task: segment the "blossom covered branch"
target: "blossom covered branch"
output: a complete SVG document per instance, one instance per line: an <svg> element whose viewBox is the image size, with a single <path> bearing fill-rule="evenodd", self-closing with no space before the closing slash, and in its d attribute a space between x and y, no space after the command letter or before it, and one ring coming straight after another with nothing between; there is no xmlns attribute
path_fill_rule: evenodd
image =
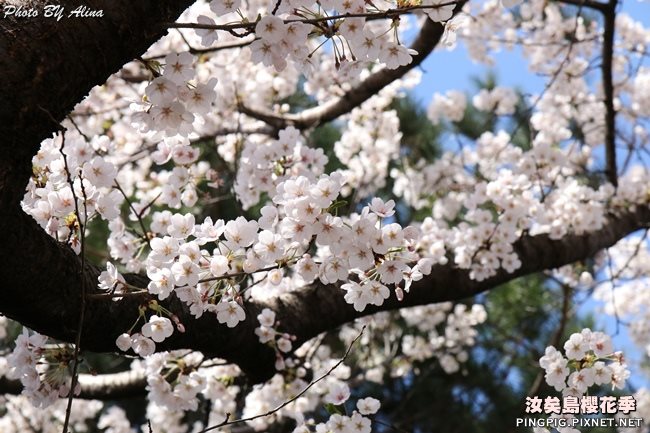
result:
<svg viewBox="0 0 650 433"><path fill-rule="evenodd" d="M409 48L418 54L413 55L412 61L395 69L382 69L367 77L339 98L334 98L315 107L304 110L298 113L280 115L241 105L240 110L245 114L262 121L278 129L294 126L299 129L306 129L324 124L347 113L377 93L387 85L402 77L422 63L439 43L445 31L445 26L441 23L426 19L418 35ZM453 13L458 13L466 2L461 0L455 5Z"/></svg>

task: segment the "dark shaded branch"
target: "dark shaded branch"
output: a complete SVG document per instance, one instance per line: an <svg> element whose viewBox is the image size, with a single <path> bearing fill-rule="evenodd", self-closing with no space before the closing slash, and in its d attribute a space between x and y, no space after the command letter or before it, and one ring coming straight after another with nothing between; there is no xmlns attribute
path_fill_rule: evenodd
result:
<svg viewBox="0 0 650 433"><path fill-rule="evenodd" d="M414 284L401 303L392 295L381 307L370 307L360 314L345 302L339 285L315 284L303 290L283 295L268 302L246 303L246 320L232 329L218 324L215 316L209 312L196 321L185 305L173 297L162 304L177 315L186 327L186 333L176 332L157 348L164 350L186 348L202 351L208 356L219 357L238 364L254 383L268 378L274 373L274 353L270 348L259 343L253 329L257 327L256 315L266 306L275 310L283 331L296 335L299 343L367 314L406 307L467 298L520 276L558 267L589 257L635 230L650 225L650 208L640 207L634 210L610 216L602 230L582 235L570 235L558 240L552 240L547 235L525 236L514 245L523 266L511 275L502 269L492 278L480 282L469 279L468 272L450 265L433 267L431 275ZM12 221L19 228L14 237L5 237L9 247L17 258L9 263L17 267L18 263L30 259L39 272L26 272L24 263L22 272L11 275L3 274L2 278L15 283L3 289L11 295L0 298L0 308L8 316L42 333L67 341L74 341L79 306L79 260L74 253L45 234L29 216L22 214L23 221ZM127 329L138 314L137 309L147 299L127 298L116 300L89 297L87 319L84 323L81 346L87 350L102 352L115 351L115 337ZM96 280L100 269L87 265L88 293L97 293ZM127 274L126 279L132 285L143 287L148 283L145 277Z"/></svg>
<svg viewBox="0 0 650 433"><path fill-rule="evenodd" d="M153 43L167 33L159 24L176 18L194 0L145 0L134 2L127 0L96 0L85 2L88 7L103 11L103 17L89 18L65 18L59 21L43 17L43 9L49 2L45 0L32 0L28 6L40 11L39 16L31 18L18 18L11 16L0 20L0 93L2 100L0 111L0 203L5 210L9 204L16 205L22 196L31 171L31 159L36 153L42 140L56 130L56 126L95 85L105 82L109 75L117 71L128 61L140 55ZM74 0L63 0L58 2L67 12L75 9L79 2Z"/></svg>
<svg viewBox="0 0 650 433"><path fill-rule="evenodd" d="M0 278L3 294L0 298L0 311L7 316L39 332L64 341L75 341L78 314L80 310L81 262L72 250L47 235L30 216L18 211L0 221L0 226L14 227L10 230L0 229L0 264ZM259 343L254 331L260 307L253 304L246 304L246 320L233 329L218 323L213 313L206 313L199 319L194 318L185 304L173 297L161 304L178 316L185 327L185 333L175 332L173 336L157 346L159 350L190 348L204 352L207 356L223 358L237 364L255 381L262 380L274 372L275 355L272 349ZM97 286L97 279L102 269L88 263L84 271L87 297L86 302L87 309L81 337L81 349L99 352L116 352L115 340L122 333L127 331L138 316L138 308L149 301L146 297L128 297L116 300L91 296L100 292ZM139 287L147 287L148 281L146 277L128 273L125 277L129 284Z"/></svg>
<svg viewBox="0 0 650 433"><path fill-rule="evenodd" d="M617 176L616 145L616 113L614 105L614 91L612 65L613 60L616 12L617 0L610 0L606 8L602 11L604 18L603 48L602 63L601 67L603 84L604 102L606 108L605 121L606 130L605 137L606 166L605 171L608 181L616 187L618 183Z"/></svg>
<svg viewBox="0 0 650 433"><path fill-rule="evenodd" d="M0 107L0 247L0 311L33 329L65 341L74 341L81 307L81 288L90 295L97 292L97 278L101 270L93 265L82 266L80 259L67 246L60 244L44 232L32 218L23 213L19 204L31 173L31 159L38 151L41 141L60 128L59 123L94 86L102 83L131 59L138 57L168 31L160 23L172 21L194 1L146 0L135 2L127 0L94 0L86 2L90 8L104 10L101 18L67 19L57 20L40 17L25 19L9 17L0 21L0 93L2 100ZM217 325L213 316L196 321L190 319L189 311L178 300L172 300L167 306L183 319L187 332L160 349L196 346L198 350L232 353L231 360L246 369L258 361L273 363L274 357L271 349L258 350L258 359L246 356L251 344L260 345L252 332L256 311L249 311L250 318L244 327L249 333L236 332ZM140 300L127 298L119 302L88 299L87 308L80 341L82 349L96 351L115 351L114 340L136 318ZM64 0L59 3L67 10L75 9L78 1ZM47 0L34 0L29 6L41 10L47 4ZM147 281L138 276L129 276L129 282L146 286Z"/></svg>
<svg viewBox="0 0 650 433"><path fill-rule="evenodd" d="M380 311L394 310L406 307L465 299L498 286L513 279L544 270L557 268L594 255L599 251L612 245L625 236L639 229L650 225L650 209L646 206L614 215L610 215L604 227L599 231L582 235L569 235L557 240L550 239L548 235L524 236L514 244L514 249L522 263L521 267L512 274L500 269L495 276L480 282L469 278L469 272L450 265L439 265L434 267L430 275L413 284L409 293L405 295L403 301L399 302L393 292L381 307L369 306L361 313L357 312L352 305L346 303L339 285L328 285L316 284L304 291L288 293L268 302L268 306L276 311L277 318L283 325L283 331L295 334L298 338L298 343L305 341L325 331L336 327L360 317Z"/></svg>

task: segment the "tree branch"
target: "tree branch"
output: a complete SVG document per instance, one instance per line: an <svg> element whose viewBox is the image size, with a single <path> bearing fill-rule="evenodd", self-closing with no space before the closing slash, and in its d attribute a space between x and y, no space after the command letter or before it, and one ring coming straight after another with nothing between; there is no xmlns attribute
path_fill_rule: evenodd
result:
<svg viewBox="0 0 650 433"><path fill-rule="evenodd" d="M605 135L606 166L605 171L608 180L616 187L618 183L617 176L616 145L615 141L616 135L616 113L614 105L614 91L612 65L613 61L616 10L617 0L610 0L602 12L604 19L603 48L602 63L601 67L603 84L604 102L606 108L605 123L606 128Z"/></svg>
<svg viewBox="0 0 650 433"><path fill-rule="evenodd" d="M85 2L90 8L103 11L103 17L89 18L65 18L59 21L43 17L43 10L48 0L25 1L27 7L40 11L39 16L32 18L18 18L11 16L0 20L0 69L1 73L0 92L3 98L0 110L0 201L4 210L9 205L16 206L24 193L24 188L31 173L31 159L36 153L42 140L50 135L65 116L95 85L105 82L108 76L121 68L126 62L140 55L154 42L161 38L168 30L161 28L160 23L175 19L193 0L171 1L144 0L136 2L125 0L94 0ZM63 0L58 3L68 12L79 5L76 0Z"/></svg>
<svg viewBox="0 0 650 433"><path fill-rule="evenodd" d="M77 398L104 400L113 400L134 397L144 396L146 392L146 378L143 371L128 370L124 372L98 375L82 374L78 375L78 381L81 388L81 392ZM12 380L8 379L4 376L0 376L0 394L12 394L16 395L21 393L23 388L19 380Z"/></svg>
<svg viewBox="0 0 650 433"><path fill-rule="evenodd" d="M256 119L263 121L277 129L281 129L291 125L301 130L320 125L347 113L377 93L388 84L402 77L408 72L421 64L424 59L432 52L439 42L444 31L444 24L427 19L423 25L417 38L410 47L418 52L413 58L411 63L395 69L383 69L371 75L341 97L295 114L279 115L275 113L253 109L249 107L239 107L242 112ZM459 13L466 1L459 1L454 10L454 14Z"/></svg>
<svg viewBox="0 0 650 433"><path fill-rule="evenodd" d="M393 18L418 10L433 10L452 5L456 5L465 1L460 1L452 0L433 5L415 5L377 11L352 13L348 12L340 14L310 18L305 17L285 19L283 20L285 24L298 23L311 24L315 25L332 21L343 20L349 18L364 18L369 21L382 19ZM169 28L184 29L199 29L228 31L235 30L244 30L253 31L259 21L246 21L223 24L182 23L166 23L165 26Z"/></svg>
<svg viewBox="0 0 650 433"><path fill-rule="evenodd" d="M216 318L210 313L195 321L183 303L174 298L162 304L180 317L186 328L183 334L177 332L158 347L167 350L171 349L190 348L237 363L254 383L266 379L274 373L274 355L272 350L258 342L254 330L257 325L255 317L265 307L272 308L283 325L281 330L298 336L296 346L320 333L371 313L470 297L520 276L558 267L589 257L639 228L650 225L650 208L640 207L632 211L610 216L602 230L584 235L570 235L558 240L552 240L547 235L525 236L514 245L523 266L512 275L502 270L492 278L479 282L470 279L466 270L457 269L453 265L437 266L427 278L413 284L410 292L401 303L393 295L380 307L370 307L360 314L344 301L340 286L315 283L306 289L281 296L271 301L246 303L247 319L231 329L217 323ZM40 332L68 341L74 338L75 320L78 309L78 291L66 289L67 285L35 283L21 275L19 293L0 301L0 307L9 316ZM115 300L90 298L88 302L89 311L82 338L82 347L95 351L115 351L115 337L125 330L137 314L138 300L133 298ZM75 255L67 256L62 248L52 240L50 244L37 246L40 251L45 251L50 260L61 260L71 267L78 262ZM135 275L125 275L130 284L142 286L147 283L146 278ZM98 269L89 266L86 272L97 277ZM66 272L63 276L78 277L77 272ZM87 289L97 292L95 285ZM55 257L57 249L62 258ZM48 296L44 301L35 298Z"/></svg>
<svg viewBox="0 0 650 433"><path fill-rule="evenodd" d="M608 8L608 5L594 0L557 0L558 2L575 6L582 6L603 12Z"/></svg>
<svg viewBox="0 0 650 433"><path fill-rule="evenodd" d="M592 256L601 250L615 244L618 240L639 229L650 225L650 209L646 206L616 215L610 215L604 227L598 231L581 235L568 235L555 241L546 235L524 236L514 244L514 249L523 265L512 274L500 269L495 276L482 281L470 280L468 271L456 268L453 264L435 266L430 275L412 285L409 293L405 295L403 301L398 301L393 292L381 307L369 306L361 313L354 310L353 306L346 303L339 285L325 285L316 283L307 289L286 294L268 302L267 307L275 310L277 319L284 325L282 331L297 335L296 347L301 343L327 330L335 328L354 319L378 312L446 301L454 301L468 298L501 285L516 278L549 269L557 268Z"/></svg>

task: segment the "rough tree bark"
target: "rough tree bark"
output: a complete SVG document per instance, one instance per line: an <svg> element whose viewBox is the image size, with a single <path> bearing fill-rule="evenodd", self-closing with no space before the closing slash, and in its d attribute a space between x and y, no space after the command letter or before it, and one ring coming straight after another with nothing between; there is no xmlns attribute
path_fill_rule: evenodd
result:
<svg viewBox="0 0 650 433"><path fill-rule="evenodd" d="M87 280L86 293L98 293L96 283L100 270L91 264L82 270L80 260L70 249L48 236L33 219L22 212L19 203L31 173L31 159L37 152L41 141L58 129L58 124L94 85L102 83L125 63L140 55L165 32L160 23L173 21L192 0L163 0L98 0L86 2L91 7L104 10L104 18L55 21L32 17L28 24L22 19L0 19L0 218L0 312L39 332L69 342L74 342L81 303L81 283ZM275 309L283 325L281 330L295 334L301 342L356 318L373 312L468 297L519 276L567 264L590 256L628 234L650 223L650 211L645 207L610 216L605 227L598 232L556 240L544 236L524 237L515 246L524 266L514 274L501 273L481 283L470 280L466 272L447 266L437 266L429 277L415 284L402 303L393 296L380 308L369 308L361 314L345 303L339 286L316 284L303 292L283 296L267 304L251 302L246 304L247 319L232 330L219 324L213 315L207 314L195 321L179 300L172 299L164 305L179 316L186 328L185 334L176 333L158 347L162 349L190 348L237 363L254 383L265 380L275 372L273 350L259 343L254 332L258 312L267 305ZM130 297L116 301L93 298L87 300L81 343L82 350L115 352L115 338L129 328L143 299ZM127 281L144 288L147 278L137 275L127 275ZM42 9L45 0L29 1L30 6ZM77 5L71 0L60 2L69 9Z"/></svg>
<svg viewBox="0 0 650 433"><path fill-rule="evenodd" d="M31 159L38 151L40 142L59 128L58 124L95 85L102 83L125 63L139 56L168 31L160 24L174 20L192 1L165 1L153 0L134 2L123 0L86 1L88 7L104 10L101 18L65 19L58 21L40 16L35 18L9 18L0 20L0 93L3 99L0 109L0 278L2 286L0 312L34 329L64 341L74 341L80 307L82 280L87 282L86 293L94 293L99 269L91 265L82 271L80 260L70 249L52 239L18 206L31 172ZM271 349L259 350L259 345L253 335L221 329L215 319L206 317L199 321L184 320L187 332L168 347L195 347L209 354L223 355L246 370L255 370L257 359L264 365L273 365L274 358ZM116 338L137 315L138 300L128 299L121 302L100 302L89 299L82 335L82 349L108 351L116 350L103 340ZM47 2L41 1L15 3L41 11ZM187 313L178 301L172 301L171 309L187 320ZM64 1L60 4L70 11L79 4L74 1ZM259 358L249 357L245 352L252 351L251 344L256 346ZM250 310L246 329L251 328L256 312ZM142 283L142 279L135 275L128 278L135 284Z"/></svg>

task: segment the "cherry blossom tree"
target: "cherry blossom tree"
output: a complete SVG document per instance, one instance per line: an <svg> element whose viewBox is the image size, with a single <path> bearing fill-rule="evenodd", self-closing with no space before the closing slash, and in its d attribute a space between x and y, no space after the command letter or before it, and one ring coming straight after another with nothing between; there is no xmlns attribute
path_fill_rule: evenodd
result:
<svg viewBox="0 0 650 433"><path fill-rule="evenodd" d="M2 330L12 350L0 358L5 416L0 425L6 431L135 431L121 408L101 403L136 394L148 398L145 430L159 432L263 430L287 420L286 432L362 432L381 430L380 400L357 393L363 383L409 372L416 360L433 359L447 375L461 371L489 313L478 296L521 277L540 273L563 295L559 326L539 362L541 380L565 395L582 396L596 384L622 388L631 372L607 335L587 329L569 334L565 326L571 313L566 305L575 293L597 297L644 351L650 344L647 331L649 179L647 166L650 106L649 30L624 13L618 0L504 1L337 1L94 1L85 6L63 0L64 18L46 16L46 1L8 1L0 21L0 133L0 265ZM418 67L434 49L452 48L462 42L474 61L492 65L496 51L519 46L531 73L545 78L544 90L531 96L494 84L469 95L459 91L429 95L428 121L445 131L443 153L426 154L426 144L406 142L395 105L422 78ZM93 371L93 353L113 353L122 371ZM383 339L394 350L354 357ZM639 390L639 411L649 397Z"/></svg>

